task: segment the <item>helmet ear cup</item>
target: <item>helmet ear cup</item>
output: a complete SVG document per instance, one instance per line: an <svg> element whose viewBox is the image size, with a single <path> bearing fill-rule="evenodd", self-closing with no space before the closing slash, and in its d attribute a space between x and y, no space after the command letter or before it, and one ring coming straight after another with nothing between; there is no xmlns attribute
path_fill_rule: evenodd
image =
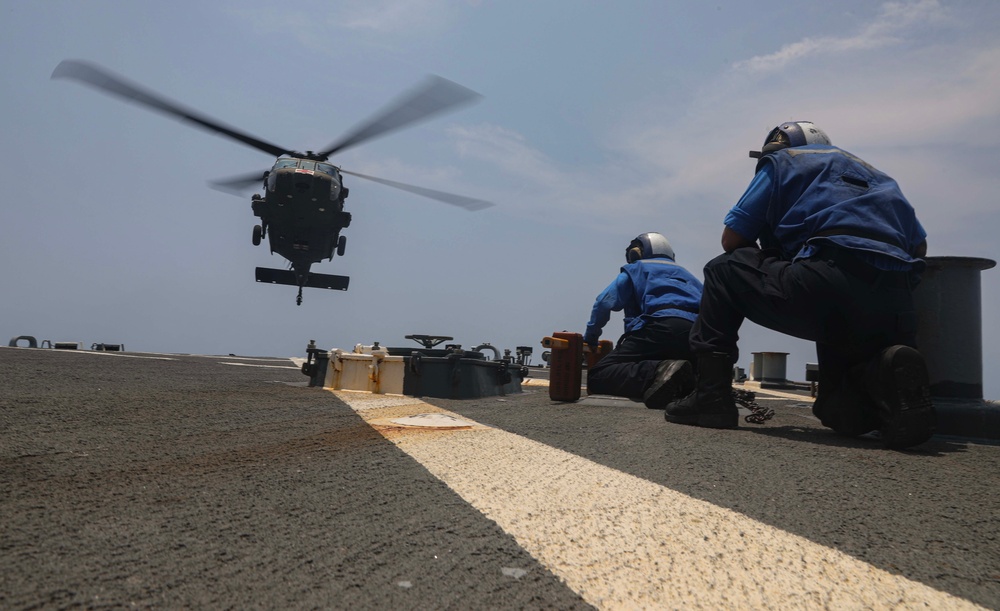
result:
<svg viewBox="0 0 1000 611"><path fill-rule="evenodd" d="M641 259L642 257L641 249L638 247L630 247L626 252L626 257L627 263L633 263Z"/></svg>

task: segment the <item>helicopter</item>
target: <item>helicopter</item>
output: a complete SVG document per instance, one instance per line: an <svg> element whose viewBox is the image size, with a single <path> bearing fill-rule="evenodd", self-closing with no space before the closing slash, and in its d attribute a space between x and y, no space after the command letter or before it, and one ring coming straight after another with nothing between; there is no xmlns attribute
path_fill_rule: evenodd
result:
<svg viewBox="0 0 1000 611"><path fill-rule="evenodd" d="M343 209L350 190L343 182L343 175L354 176L476 212L491 206L491 202L366 175L342 169L328 161L332 155L369 140L478 100L479 94L447 79L433 75L319 152L290 150L264 141L183 106L90 62L64 59L54 70L51 79L72 79L111 94L235 140L277 157L270 170L256 172L208 183L215 189L239 195L258 183L263 193L251 197L251 210L261 221L253 227L252 242L257 247L266 237L272 255L276 253L288 261L288 269L256 268L256 282L298 286L297 305L301 305L303 287L347 290L350 277L310 272L312 264L345 255L346 237L341 232L351 224L351 213Z"/></svg>

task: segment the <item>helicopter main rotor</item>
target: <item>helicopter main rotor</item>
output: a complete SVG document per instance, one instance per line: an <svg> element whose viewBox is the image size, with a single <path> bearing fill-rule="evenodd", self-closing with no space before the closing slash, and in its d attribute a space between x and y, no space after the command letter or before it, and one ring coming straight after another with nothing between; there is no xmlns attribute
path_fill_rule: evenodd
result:
<svg viewBox="0 0 1000 611"><path fill-rule="evenodd" d="M284 155L324 162L332 155L362 143L415 124L442 113L476 101L481 98L479 94L463 86L438 76L430 76L421 84L401 96L365 121L361 122L343 136L319 152L298 152L278 146L248 134L170 100L92 63L78 60L64 60L53 71L51 78L66 78L76 80L116 96L193 124L203 129L220 134L277 157ZM490 202L346 171L341 169L342 173L351 175L470 210L477 210L492 206ZM229 192L238 192L262 181L266 172L259 171L209 183L215 188Z"/></svg>

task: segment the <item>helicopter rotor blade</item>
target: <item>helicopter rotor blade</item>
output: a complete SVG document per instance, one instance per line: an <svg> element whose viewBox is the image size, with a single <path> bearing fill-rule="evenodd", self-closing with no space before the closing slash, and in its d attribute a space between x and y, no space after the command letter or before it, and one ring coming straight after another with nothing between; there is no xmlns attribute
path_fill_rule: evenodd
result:
<svg viewBox="0 0 1000 611"><path fill-rule="evenodd" d="M277 157L293 152L241 132L180 105L111 73L103 68L91 63L77 60L64 60L56 67L51 76L52 79L63 78L73 79L133 102L195 124L205 129L224 135Z"/></svg>
<svg viewBox="0 0 1000 611"><path fill-rule="evenodd" d="M253 186L261 184L266 173L265 171L259 171L228 178L209 182L209 186L216 190L236 195L243 195L244 191Z"/></svg>
<svg viewBox="0 0 1000 611"><path fill-rule="evenodd" d="M370 118L357 126L339 140L318 154L324 158L366 141L429 118L444 111L477 101L481 95L463 86L438 76L431 75L419 86L405 94Z"/></svg>
<svg viewBox="0 0 1000 611"><path fill-rule="evenodd" d="M340 169L341 173L361 178L406 191L418 195L445 203L463 208L470 211L478 211L493 206L492 202L435 190L375 177Z"/></svg>

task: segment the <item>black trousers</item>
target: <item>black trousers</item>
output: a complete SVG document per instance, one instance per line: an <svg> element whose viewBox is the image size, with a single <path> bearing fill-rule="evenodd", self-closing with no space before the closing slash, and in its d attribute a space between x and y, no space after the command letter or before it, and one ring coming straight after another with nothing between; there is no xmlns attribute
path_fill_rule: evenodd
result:
<svg viewBox="0 0 1000 611"><path fill-rule="evenodd" d="M704 268L704 289L699 317L692 328L691 347L693 352L727 352L734 361L738 360L738 332L745 318L780 333L816 342L820 373L820 389L835 387L850 367L873 357L883 348L897 344L915 346L916 318L912 296L913 276L908 272L881 272L840 249L827 246L812 258L795 262L784 261L774 251L762 251L755 248L741 248L713 259Z"/></svg>
<svg viewBox="0 0 1000 611"><path fill-rule="evenodd" d="M624 334L619 340L615 349L607 355L595 366L587 371L587 388L589 393L627 397L633 399L641 399L646 388L652 380L657 365L663 360L692 360L689 339L693 322L675 317L659 317L653 319L637 331Z"/></svg>

